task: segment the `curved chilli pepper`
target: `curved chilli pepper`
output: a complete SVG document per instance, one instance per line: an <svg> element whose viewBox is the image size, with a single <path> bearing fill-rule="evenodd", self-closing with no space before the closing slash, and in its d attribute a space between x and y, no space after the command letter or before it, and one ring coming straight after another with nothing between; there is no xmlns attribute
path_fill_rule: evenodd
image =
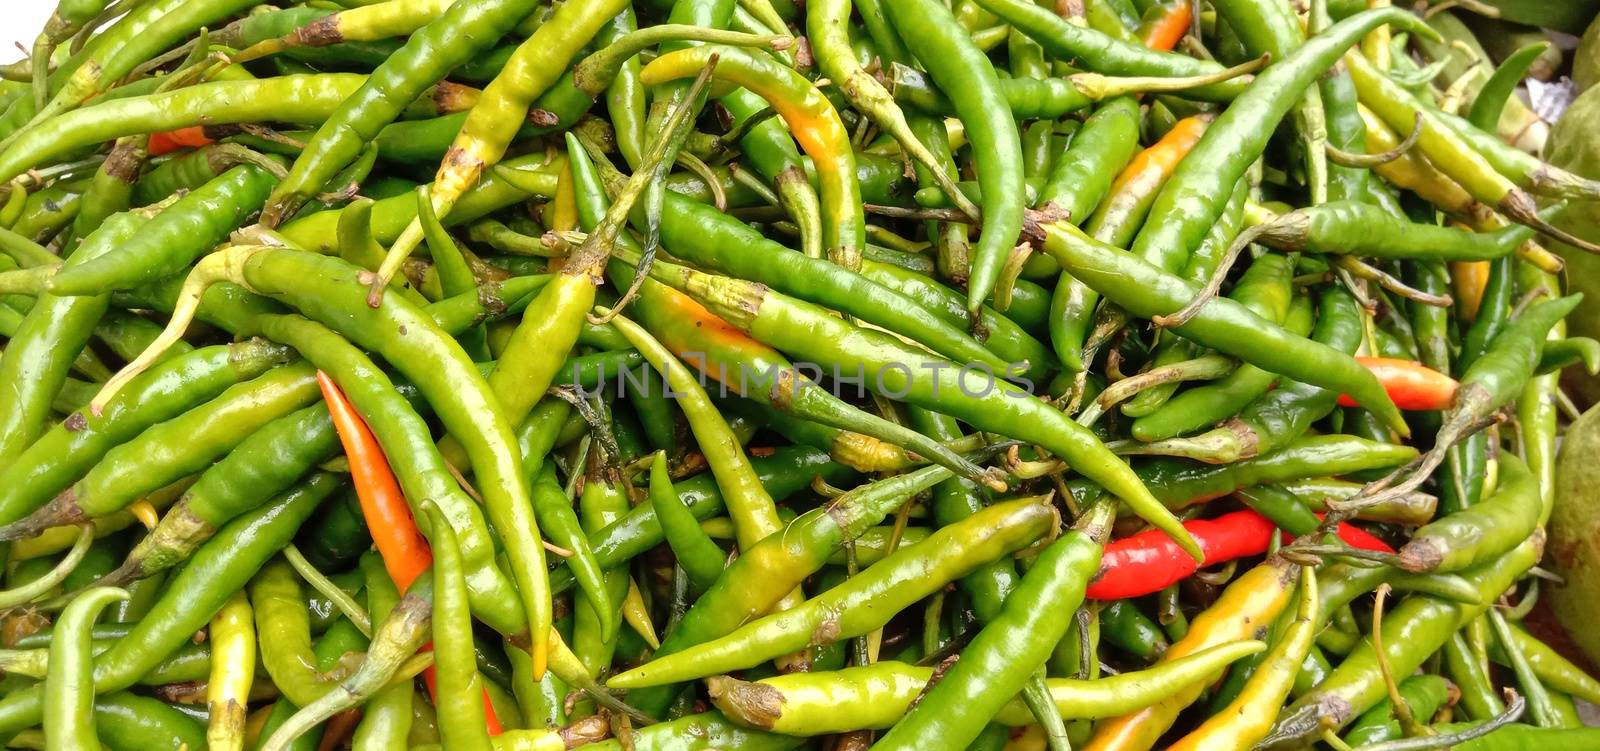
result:
<svg viewBox="0 0 1600 751"><path fill-rule="evenodd" d="M1544 541L1540 534L1508 552L1498 560L1462 575L1485 596L1480 604L1468 605L1426 596L1409 597L1383 617L1382 641L1392 675L1410 675L1458 630L1486 612L1497 593L1501 593L1538 560ZM1277 723L1262 745L1271 748L1293 743L1321 732L1326 728L1338 729L1378 703L1386 694L1371 638L1363 639L1336 669L1309 693L1302 696L1280 713Z"/></svg>
<svg viewBox="0 0 1600 751"><path fill-rule="evenodd" d="M9 386L0 392L0 467L7 466L44 432L52 398L60 389L75 358L87 343L109 304L108 296L62 297L42 294L35 301L0 357L0 376ZM91 236L67 259L67 263L75 265L99 256L131 238L147 220L142 214L130 212L116 215Z"/></svg>
<svg viewBox="0 0 1600 751"><path fill-rule="evenodd" d="M1115 501L1103 500L1087 510L1078 524L1044 549L1005 601L1004 609L961 651L961 658L876 745L880 749L917 748L928 738L948 739L953 745L965 745L976 739L984 721L996 714L1047 658L1073 622L1062 615L1077 610L1084 597L1084 588L1101 562L1101 543L1114 519Z"/></svg>
<svg viewBox="0 0 1600 751"><path fill-rule="evenodd" d="M807 258L765 238L762 234L710 206L668 192L661 224L661 241L676 257L744 279L764 283L782 292L847 314L911 339L958 362L979 364L1000 372L1017 365L1005 362L960 328L945 322L911 298L820 259ZM642 225L636 212L635 225ZM608 184L615 181L607 175Z"/></svg>
<svg viewBox="0 0 1600 751"><path fill-rule="evenodd" d="M210 622L208 638L212 651L211 669L207 687L208 726L206 734L207 747L219 751L237 751L243 748L248 694L253 681L256 661L256 640L251 605L243 591L234 594Z"/></svg>
<svg viewBox="0 0 1600 751"><path fill-rule="evenodd" d="M725 553L704 532L695 518L673 488L664 452L657 452L651 468L649 491L650 501L678 564L683 567L694 585L704 592L711 590L724 572ZM686 618L698 606L698 602L685 614ZM683 629L681 620L676 629ZM788 592L786 587L779 597ZM740 560L749 556L748 551Z"/></svg>
<svg viewBox="0 0 1600 751"><path fill-rule="evenodd" d="M1498 727L1491 733L1453 744L1451 748L1463 751L1532 751L1549 748L1582 748L1600 741L1600 732L1590 727L1569 727L1549 728L1520 724L1506 724ZM1433 727L1437 732L1454 734L1480 727L1479 723L1446 723Z"/></svg>
<svg viewBox="0 0 1600 751"><path fill-rule="evenodd" d="M97 47L64 80L50 101L36 111L22 132L41 129L47 124L54 128L54 118L86 102L110 88L150 58L171 46L174 42L203 27L242 11L251 4L246 0L210 0L206 3L187 0L158 0L137 6L125 17L100 36ZM17 131L8 135L8 140L16 138Z"/></svg>
<svg viewBox="0 0 1600 751"><path fill-rule="evenodd" d="M1210 300L1190 321L1174 329L1179 335L1271 372L1352 395L1400 435L1410 435L1403 417L1373 375L1346 354L1314 340L1305 339L1259 317L1235 301L1219 298ZM1044 248L1067 271L1130 313L1144 317L1170 314L1194 297L1193 285L1151 263L1096 242L1071 225L1056 223L1043 226ZM1220 131L1214 125L1208 136ZM1197 149L1185 163L1193 161Z"/></svg>
<svg viewBox="0 0 1600 751"><path fill-rule="evenodd" d="M1445 516L1420 528L1401 549L1398 564L1409 571L1457 571L1496 559L1532 534L1547 514L1538 481L1521 459L1506 453L1500 457L1498 481L1494 494L1470 507Z"/></svg>
<svg viewBox="0 0 1600 751"><path fill-rule="evenodd" d="M1583 669L1574 664L1547 644L1531 634L1520 623L1510 622L1509 626L1510 640L1523 655L1538 678L1552 689L1587 701L1589 697L1600 696L1600 684ZM1490 656L1499 664L1509 663L1502 644L1491 645Z"/></svg>
<svg viewBox="0 0 1600 751"><path fill-rule="evenodd" d="M207 347L163 361L135 380L99 414L76 412L44 434L0 473L0 523L12 523L41 506L92 468L110 449L131 439L150 426L180 414L194 405L216 396L230 386L252 378L287 359L288 349L259 339Z"/></svg>
<svg viewBox="0 0 1600 751"><path fill-rule="evenodd" d="M718 61L713 76L745 88L765 99L782 118L815 166L823 208L823 236L829 258L848 269L857 268L860 254L866 244L865 225L854 154L848 133L831 103L807 79L768 56L719 45L704 45L665 53L642 68L641 82L650 86L694 76L715 55Z"/></svg>
<svg viewBox="0 0 1600 751"><path fill-rule="evenodd" d="M1516 222L1537 229L1569 244L1600 253L1600 248L1549 224L1539 217L1534 200L1512 181L1500 173L1464 138L1408 91L1394 83L1359 55L1350 55L1346 61L1364 105L1392 128L1408 130L1415 126L1421 131L1417 143L1418 151L1477 200L1494 207Z"/></svg>
<svg viewBox="0 0 1600 751"><path fill-rule="evenodd" d="M1352 75L1341 64L1317 82L1325 116L1326 140L1328 146L1355 154L1367 153L1365 125L1359 111L1358 97ZM1369 169L1349 167L1327 160L1328 184L1327 197L1329 201L1367 200L1367 196L1380 188L1379 184L1371 181ZM1327 19L1323 18L1312 24L1313 33L1325 27Z"/></svg>
<svg viewBox="0 0 1600 751"><path fill-rule="evenodd" d="M1448 376L1414 361L1382 357L1356 356L1357 362L1373 372L1398 407L1405 410L1444 410L1453 404L1458 384ZM1342 394L1338 403L1342 406L1358 406L1353 400Z"/></svg>
<svg viewBox="0 0 1600 751"><path fill-rule="evenodd" d="M1377 502L1408 494L1426 480L1443 461L1452 445L1475 432L1474 426L1519 396L1535 374L1551 329L1576 307L1584 295L1577 294L1533 304L1490 340L1483 354L1469 364L1460 378L1454 401L1443 415L1443 423L1436 434L1434 447L1407 468L1409 476L1399 481L1373 484L1352 499L1361 503Z"/></svg>
<svg viewBox="0 0 1600 751"><path fill-rule="evenodd" d="M641 63L631 57L618 66L616 75L608 82L604 93L607 113L616 135L618 150L631 168L639 167L646 145L648 109L646 91L639 79ZM631 5L612 18L597 36L595 42L604 49L628 34L639 31L637 17ZM571 79L564 77L555 88L559 89Z"/></svg>
<svg viewBox="0 0 1600 751"><path fill-rule="evenodd" d="M1406 445L1385 443L1348 435L1304 436L1292 444L1269 454L1229 464L1213 465L1175 458L1162 458L1140 463L1135 470L1150 491L1169 508L1176 509L1222 497L1250 486L1396 467L1416 458L1418 450ZM1067 480L1067 487L1077 496L1084 498L1098 490L1078 479Z"/></svg>
<svg viewBox="0 0 1600 751"><path fill-rule="evenodd" d="M485 171L503 157L535 98L556 83L567 66L611 18L628 6L625 0L602 0L560 6L516 51L467 116L445 156L436 175L430 197L434 212L441 217L448 216L458 199L480 179ZM386 283L423 238L421 223L413 221L391 247L377 275ZM522 16L527 14L537 3L516 0Z"/></svg>
<svg viewBox="0 0 1600 751"><path fill-rule="evenodd" d="M603 571L596 561L568 497L557 480L554 463L547 460L531 479L531 493L534 507L553 544L566 548L572 554L565 558L566 567L573 572L585 599L597 617L603 633L613 633L616 628L617 604L611 600Z"/></svg>
<svg viewBox="0 0 1600 751"><path fill-rule="evenodd" d="M258 322L263 334L291 344L334 380L360 412L359 417L372 426L384 458L392 461L406 498L430 499L450 515L469 566L469 582L479 617L496 630L517 635L526 627L526 618L511 582L495 563L496 549L480 507L463 491L439 455L426 422L406 402L388 378L365 354L329 329L297 316L268 316ZM405 532L397 502L386 496L373 510L397 537ZM382 465L375 461L362 463L364 470L381 471ZM374 455L365 447L359 453L366 458ZM329 401L331 415L335 402Z"/></svg>
<svg viewBox="0 0 1600 751"><path fill-rule="evenodd" d="M917 545L900 549L851 579L790 610L757 619L725 636L655 660L611 678L608 685L617 689L669 684L744 668L815 645L823 645L864 634L883 626L895 613L986 563L1033 543L1058 522L1056 511L1038 499L1024 499L994 504L962 521L939 530Z"/></svg>
<svg viewBox="0 0 1600 751"><path fill-rule="evenodd" d="M177 565L223 524L292 486L317 464L333 458L339 451L339 441L327 407L318 403L268 423L245 438L232 452L204 471L129 554L120 568L106 577L106 584L136 580Z"/></svg>
<svg viewBox="0 0 1600 751"><path fill-rule="evenodd" d="M233 386L211 401L177 417L147 429L136 438L108 451L104 459L84 476L42 508L22 520L0 527L0 539L17 539L60 524L98 518L123 509L153 491L210 465L215 459L227 453L259 427L308 404L316 395L311 367L300 364L278 367L248 382Z"/></svg>
<svg viewBox="0 0 1600 751"><path fill-rule="evenodd" d="M94 661L94 692L105 694L133 686L143 676L186 643L270 558L285 546L316 507L340 485L336 477L320 472L295 490L231 523L197 552L191 563L174 576L165 593L149 613ZM39 723L43 710L43 691L39 686L12 692L0 699L0 733L11 734Z"/></svg>
<svg viewBox="0 0 1600 751"><path fill-rule="evenodd" d="M1194 619L1186 635L1171 646L1162 656L1163 664L1216 646L1259 637L1268 630L1289 601L1295 589L1294 567L1278 557L1270 557L1233 581L1210 607ZM1168 730L1182 710L1199 698L1205 687L1222 675L1220 670L1203 681L1189 684L1154 705L1098 723L1091 739L1083 748L1095 751L1151 748L1162 734Z"/></svg>
<svg viewBox="0 0 1600 751"><path fill-rule="evenodd" d="M284 698L298 706L309 705L334 688L334 683L318 669L317 658L313 651L309 609L298 577L285 561L275 560L264 567L250 583L248 592L254 612L255 625L260 645L260 662Z"/></svg>
<svg viewBox="0 0 1600 751"><path fill-rule="evenodd" d="M192 718L173 706L159 700L129 692L117 692L96 697L93 708L96 732L106 745L114 749L132 749L152 747L200 749L206 741L203 729Z"/></svg>
<svg viewBox="0 0 1600 751"><path fill-rule="evenodd" d="M1041 187L1038 204L1064 212L1069 220L1082 224L1110 191L1114 174L1119 174L1133 158L1138 147L1140 112L1138 101L1132 97L1118 97L1101 106L1088 119L1075 135L1067 152L1058 158L1046 183ZM1076 373L1085 371L1083 345L1098 295L1066 272L1062 273L1052 294L1049 315L1051 343L1065 370Z"/></svg>
<svg viewBox="0 0 1600 751"><path fill-rule="evenodd" d="M1021 231L1025 199L1021 145L1016 122L1000 90L998 79L987 59L943 4L924 0L891 0L883 4L908 48L941 87L954 96L952 100L974 150L982 193L982 228L973 252L968 288L968 312L975 317L996 287L1001 286L1001 300L1008 298L1009 281L1000 279Z"/></svg>
<svg viewBox="0 0 1600 751"><path fill-rule="evenodd" d="M1457 290L1471 288L1471 296L1461 307L1463 313L1470 312L1471 325L1460 335L1460 346L1455 365L1460 370L1468 369L1484 352L1488 345L1510 322L1516 301L1515 267L1518 263L1508 256L1489 262L1452 264ZM1447 511L1455 511L1478 502L1482 495L1488 470L1488 435L1479 433L1467 437L1448 451L1442 480L1441 507Z"/></svg>
<svg viewBox="0 0 1600 751"><path fill-rule="evenodd" d="M489 733L499 734L498 721L491 726L485 705L486 700L473 651L471 619L460 553L448 521L433 504L424 500L422 507L437 538L437 565L432 619L435 638L435 675L436 703L440 710L441 740L455 748L486 750L490 748Z"/></svg>
<svg viewBox="0 0 1600 751"><path fill-rule="evenodd" d="M748 549L782 527L772 498L761 484L743 449L694 376L662 345L636 324L619 315L612 322L655 370L664 376L669 386L681 395L677 402L689 421L691 430L706 457L734 523L741 548Z"/></svg>
<svg viewBox="0 0 1600 751"><path fill-rule="evenodd" d="M1083 72L1055 78L999 78L998 92L1016 119L1054 119L1090 108L1099 101L1137 93L1187 92L1214 82L1240 77L1260 67L1261 60L1253 60L1211 75L1175 78L1113 77ZM955 104L931 83L923 72L896 63L889 73L895 99L930 114L947 115L956 112ZM940 203L951 201L940 186L932 186ZM973 184L966 184L963 195L973 196ZM1027 172L1029 187L1037 175ZM932 195L922 200L933 200Z"/></svg>
<svg viewBox="0 0 1600 751"><path fill-rule="evenodd" d="M43 720L49 750L84 749L90 751L100 748L93 721L94 688L90 628L102 610L115 602L128 599L129 595L125 590L107 587L88 590L75 597L63 612L55 627L50 648L48 674L44 683L45 694Z"/></svg>
<svg viewBox="0 0 1600 751"><path fill-rule="evenodd" d="M324 371L318 369L316 378L340 442L349 461L353 483L368 528L390 578L398 589L408 589L413 581L431 565L432 557L427 543L417 528L400 487L377 439L333 379Z"/></svg>
<svg viewBox="0 0 1600 751"><path fill-rule="evenodd" d="M6 181L74 149L125 136L186 127L203 123L217 125L268 120L309 124L324 121L366 78L355 74L330 73L326 74L298 74L264 79L207 82L176 90L106 101L60 116L50 128L33 129L17 137L0 154L0 173Z"/></svg>
<svg viewBox="0 0 1600 751"><path fill-rule="evenodd" d="M103 12L108 4L108 0L64 0L58 3L32 47L27 62L31 68L32 96L36 111L44 110L50 98L49 76L51 71L50 62L57 45L70 39Z"/></svg>
<svg viewBox="0 0 1600 751"><path fill-rule="evenodd" d="M1164 536L1154 531L1148 531L1108 543L1098 573L1088 588L1088 598L1100 600L1116 600L1153 594L1188 577L1202 565L1213 566L1266 552L1277 526L1271 521L1252 509L1228 513L1211 520L1193 520L1183 523L1205 551L1205 560L1198 564ZM1338 534L1345 543L1356 549L1393 552L1387 544L1358 528L1341 523Z"/></svg>
<svg viewBox="0 0 1600 751"><path fill-rule="evenodd" d="M771 612L783 597L824 566L833 553L904 504L916 494L951 476L943 467L930 467L859 487L819 508L805 513L753 545L743 546L739 558L729 565L667 635L656 655L661 657L726 635L745 623Z"/></svg>
<svg viewBox="0 0 1600 751"><path fill-rule="evenodd" d="M733 721L752 727L790 735L805 736L891 727L901 719L932 677L934 670L891 660L829 672L792 673L750 682L717 676L706 681L714 704ZM1204 681L1235 661L1266 649L1262 642L1244 640L1207 648L1142 671L1130 671L1093 680L1051 679L1045 681L1062 716L1077 718L1111 717L1137 710L1160 701L1181 688ZM1034 718L1020 700L1013 698L998 710L994 721L1014 726L1032 723Z"/></svg>
<svg viewBox="0 0 1600 751"><path fill-rule="evenodd" d="M1478 233L1456 228L1412 222L1373 205L1354 201L1342 201L1301 208L1275 218L1251 236L1256 241L1280 249L1387 259L1435 259L1449 261L1491 260L1509 254L1522 242L1521 228L1507 228L1496 232Z"/></svg>
<svg viewBox="0 0 1600 751"><path fill-rule="evenodd" d="M487 0L469 5L453 4L426 26L411 35L401 49L383 62L363 85L327 117L296 160L287 178L275 188L263 213L262 223L270 227L277 226L357 155L378 132L396 118L404 106L455 67L481 53L537 6L533 0Z"/></svg>
<svg viewBox="0 0 1600 751"><path fill-rule="evenodd" d="M1318 630L1317 618L1319 605L1316 574L1311 567L1302 567L1300 575L1300 600L1295 617L1262 659L1235 699L1200 726L1168 748L1174 750L1193 751L1231 744L1250 745L1266 736L1270 729L1277 710L1289 695L1302 665L1313 646L1313 640Z"/></svg>
<svg viewBox="0 0 1600 751"><path fill-rule="evenodd" d="M1085 428L1007 381L977 374L974 364L959 366L933 356L890 335L838 320L820 308L756 285L724 277L717 277L659 262L655 270L734 325L780 350L800 354L816 363L873 373L875 391L891 394L917 406L949 414L976 427L1038 443L1102 485L1142 517L1171 535L1198 559L1200 550L1173 516L1156 502L1127 466Z"/></svg>
<svg viewBox="0 0 1600 751"><path fill-rule="evenodd" d="M1509 178L1521 188L1537 195L1560 198L1592 200L1600 194L1600 182L1570 172L1542 160L1538 156L1514 147L1457 115L1430 108L1430 112L1465 141L1499 173Z"/></svg>
<svg viewBox="0 0 1600 751"><path fill-rule="evenodd" d="M1411 13L1396 8L1381 8L1357 14L1331 27L1272 64L1218 116L1214 124L1177 169L1152 206L1146 226L1138 235L1132 248L1133 254L1169 272L1177 272L1223 210L1237 181L1264 150L1274 128L1313 83L1336 63L1340 55L1370 30L1387 23L1421 34L1433 33Z"/></svg>
<svg viewBox="0 0 1600 751"><path fill-rule="evenodd" d="M249 215L257 212L275 180L271 173L252 165L239 165L183 197L146 223L133 238L109 252L70 266L42 267L0 275L0 292L40 291L56 295L94 295L134 287L181 271L225 239Z"/></svg>
<svg viewBox="0 0 1600 751"><path fill-rule="evenodd" d="M806 5L807 32L812 51L822 72L836 85L850 102L898 142L903 150L927 170L933 181L970 217L978 217L979 211L955 186L954 179L944 164L914 133L905 115L894 101L894 96L856 61L849 37L850 0L820 0Z"/></svg>
<svg viewBox="0 0 1600 751"><path fill-rule="evenodd" d="M1125 247L1138 230L1160 190L1178 166L1204 135L1214 119L1210 114L1202 114L1180 120L1156 143L1137 154L1117 176L1110 187L1109 194L1082 227L1092 238L1119 247Z"/></svg>
<svg viewBox="0 0 1600 751"><path fill-rule="evenodd" d="M583 327L582 323L595 298L595 287L602 278L605 264L623 231L626 214L645 187L663 171L687 133L692 103L674 109L661 136L653 142L645 165L629 179L618 204L611 207L593 232L570 255L560 270L532 304L534 312L525 314L502 351L500 360L487 382L509 419L520 421L539 400L555 374L551 367L556 359L547 355L552 350L565 353L575 344ZM569 159L576 166L587 157L577 138L568 132ZM379 291L378 280L374 280L373 292ZM696 91L704 87L703 77L696 87ZM369 291L368 304L375 300Z"/></svg>
<svg viewBox="0 0 1600 751"><path fill-rule="evenodd" d="M369 273L342 260L299 251L257 246L237 246L207 257L192 272L186 286L199 291L220 277L297 308L311 318L336 322L356 343L381 355L412 381L437 412L448 431L462 442L480 483L489 518L504 543L531 630L535 666L543 667L551 608L544 557L513 433L486 382L457 342L436 326L426 312L396 295L375 309L367 306L365 278ZM182 332L192 315L192 306L175 311L166 333ZM159 354L160 340L123 373L136 372L146 355ZM191 293L180 301L187 305L197 297ZM396 452L385 452L393 461Z"/></svg>
<svg viewBox="0 0 1600 751"><path fill-rule="evenodd" d="M1441 649L1443 671L1460 690L1460 705L1466 717L1479 720L1492 718L1505 710L1502 696L1494 689L1488 676L1488 667L1469 646L1461 633L1455 633L1448 638ZM1391 717L1392 713L1386 713L1384 717Z"/></svg>
<svg viewBox="0 0 1600 751"><path fill-rule="evenodd" d="M1409 320L1416 340L1419 364L1448 377L1452 367L1451 328L1454 310L1427 305L1410 306ZM1449 266L1442 262L1419 260L1407 264L1407 283L1425 294L1442 297L1450 294ZM1453 300L1462 310L1467 306L1463 300Z"/></svg>
<svg viewBox="0 0 1600 751"><path fill-rule="evenodd" d="M1146 47L1137 42L1122 40L1097 30L1072 23L1050 10L1017 0L978 0L977 4L1037 41L1052 56L1060 60L1071 60L1101 74L1125 76L1176 77L1213 75L1223 70L1219 64ZM1245 89L1246 81L1226 81L1206 86L1193 92L1195 97L1213 101L1228 101Z"/></svg>
<svg viewBox="0 0 1600 751"><path fill-rule="evenodd" d="M275 120L279 122L320 123L366 79L360 74L296 74L246 80L220 80L168 91L108 101L61 115L59 125L27 131L0 153L0 171L12 179L61 155L112 139L204 123L224 125ZM423 92L417 102L438 109L428 90Z"/></svg>

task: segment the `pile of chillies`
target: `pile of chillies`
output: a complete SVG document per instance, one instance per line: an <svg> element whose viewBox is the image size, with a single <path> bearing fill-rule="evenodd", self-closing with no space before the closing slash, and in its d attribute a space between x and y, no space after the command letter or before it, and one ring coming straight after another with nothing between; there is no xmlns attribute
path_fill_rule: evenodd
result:
<svg viewBox="0 0 1600 751"><path fill-rule="evenodd" d="M0 730L6 748L467 750L1254 749L1600 748L1575 702L1600 702L1600 683L1522 625L1536 606L1560 426L1575 413L1557 378L1600 370L1600 342L1566 335L1561 252L1600 251L1554 225L1600 185L1538 159L1543 124L1513 92L1543 48L1462 64L1463 16L1523 1L1438 3L1426 13L1376 0L806 0L62 0L25 59L0 68Z"/></svg>

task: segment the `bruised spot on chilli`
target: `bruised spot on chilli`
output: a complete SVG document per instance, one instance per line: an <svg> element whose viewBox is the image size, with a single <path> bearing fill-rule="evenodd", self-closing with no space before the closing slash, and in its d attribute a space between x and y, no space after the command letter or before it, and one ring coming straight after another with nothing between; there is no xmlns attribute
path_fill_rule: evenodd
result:
<svg viewBox="0 0 1600 751"><path fill-rule="evenodd" d="M574 748L591 743L597 743L606 739L610 734L610 727L608 718L602 715L596 715L578 721L556 731L565 743L565 748Z"/></svg>
<svg viewBox="0 0 1600 751"><path fill-rule="evenodd" d="M765 730L770 730L781 716L784 700L782 692L772 686L756 682L746 682L723 676L707 679L708 692L718 708L741 723L750 725Z"/></svg>
<svg viewBox="0 0 1600 751"><path fill-rule="evenodd" d="M841 632L841 628L837 615L830 615L818 624L812 632L809 643L810 646L825 646L833 643L838 640Z"/></svg>
<svg viewBox="0 0 1600 751"><path fill-rule="evenodd" d="M797 389L797 373L792 369L781 369L777 374L771 390L771 395L774 406L783 409L789 406L792 402Z"/></svg>
<svg viewBox="0 0 1600 751"><path fill-rule="evenodd" d="M1349 701L1340 696L1332 695L1324 695L1318 699L1318 715L1325 721L1331 721L1336 725L1342 725L1354 715L1353 708Z"/></svg>
<svg viewBox="0 0 1600 751"><path fill-rule="evenodd" d="M478 292L479 301L485 310L486 318L498 318L505 315L509 303L499 296L500 284L486 284L479 287Z"/></svg>
<svg viewBox="0 0 1600 751"><path fill-rule="evenodd" d="M72 413L63 423L63 427L70 432L77 432L87 428L87 418L81 411Z"/></svg>
<svg viewBox="0 0 1600 751"><path fill-rule="evenodd" d="M143 164L142 149L136 147L122 148L120 144L114 148L102 165L102 169L107 176L124 184L132 184L139 175Z"/></svg>
<svg viewBox="0 0 1600 751"><path fill-rule="evenodd" d="M528 121L535 126L544 127L553 127L559 124L560 120L559 116L554 112L541 108L531 108L528 114Z"/></svg>
<svg viewBox="0 0 1600 751"><path fill-rule="evenodd" d="M433 99L439 112L444 113L463 111L470 108L476 101L479 93L478 89L445 81L437 84L433 91Z"/></svg>
<svg viewBox="0 0 1600 751"><path fill-rule="evenodd" d="M326 46L342 42L344 38L338 26L338 13L317 19L296 30L293 36L298 43L311 47Z"/></svg>

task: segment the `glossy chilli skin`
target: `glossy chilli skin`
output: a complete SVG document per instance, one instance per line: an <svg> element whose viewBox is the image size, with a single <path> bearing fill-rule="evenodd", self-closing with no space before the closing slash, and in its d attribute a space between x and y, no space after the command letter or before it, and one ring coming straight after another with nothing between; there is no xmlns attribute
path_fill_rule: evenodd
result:
<svg viewBox="0 0 1600 751"><path fill-rule="evenodd" d="M946 90L957 94L952 101L961 115L968 134L979 151L978 172L984 195L982 210L984 221L973 256L972 276L969 280L968 310L974 314L997 286L1006 283L999 277L1021 230L1021 211L1023 205L1021 144L1013 118L999 91L999 83L990 66L983 63L981 51L974 46L942 5L918 0L892 0L884 5L910 50Z"/></svg>

